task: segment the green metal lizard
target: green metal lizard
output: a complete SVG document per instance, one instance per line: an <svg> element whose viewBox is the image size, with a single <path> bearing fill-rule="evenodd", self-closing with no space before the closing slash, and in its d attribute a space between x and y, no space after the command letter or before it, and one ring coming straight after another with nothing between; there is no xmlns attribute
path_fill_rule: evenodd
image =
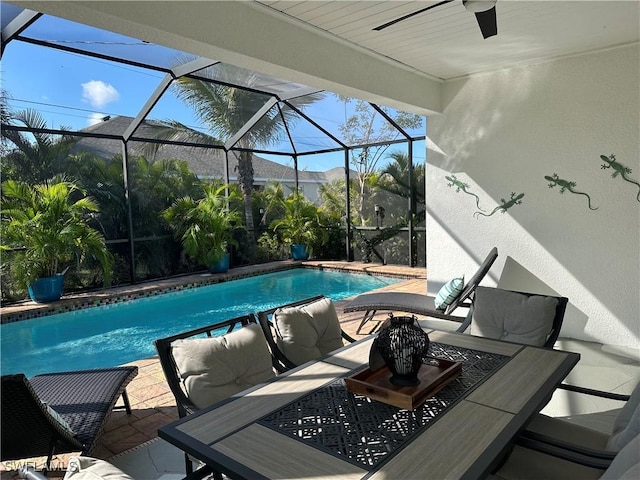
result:
<svg viewBox="0 0 640 480"><path fill-rule="evenodd" d="M498 211L505 213L507 210L515 205L519 205L522 204L522 199L525 194L523 193L516 195L516 193L512 191L509 202L502 198L501 201L501 205L495 207L491 213L487 214L480 212L476 212L473 214L476 218L480 215L484 216L489 217Z"/></svg>
<svg viewBox="0 0 640 480"><path fill-rule="evenodd" d="M456 186L456 192L462 191L467 194L476 197L476 205L479 210L484 211L479 205L479 197L475 194L467 190L471 186L457 179L455 175L445 176L445 179L451 182L446 185L450 187Z"/></svg>
<svg viewBox="0 0 640 480"><path fill-rule="evenodd" d="M601 165L601 169L607 169L611 168L614 170L611 176L614 178L620 175L622 179L639 187L637 199L640 203L640 183L637 182L627 177L627 173L628 174L632 173L632 169L627 167L616 161L615 155L611 154L609 157L602 155L600 157L605 163Z"/></svg>
<svg viewBox="0 0 640 480"><path fill-rule="evenodd" d="M588 206L590 210L597 210L598 207L592 207L591 202L590 196L586 193L578 191L572 188L577 186L576 182L560 179L558 175L555 173L551 176L544 176L545 179L551 183L548 184L549 188L553 188L557 185L561 187L559 193L563 194L567 190L572 193L586 196L588 200Z"/></svg>

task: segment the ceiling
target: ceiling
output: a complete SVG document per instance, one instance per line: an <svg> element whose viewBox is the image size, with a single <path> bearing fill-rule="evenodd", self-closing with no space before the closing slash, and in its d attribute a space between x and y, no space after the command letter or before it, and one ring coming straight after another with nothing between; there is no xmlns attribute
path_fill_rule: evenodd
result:
<svg viewBox="0 0 640 480"><path fill-rule="evenodd" d="M256 2L276 12L326 32L345 41L439 79L447 80L462 76L501 69L638 42L640 38L639 2L635 0L615 1L496 0L498 36L483 39L473 13L467 11L460 0L456 0L432 9L380 31L372 30L377 26L439 2L435 1L284 1L260 0Z"/></svg>
<svg viewBox="0 0 640 480"><path fill-rule="evenodd" d="M379 31L372 30L377 26L440 2L436 1L322 1L318 0L290 1L259 0L249 1L150 1L78 0L1 0L29 9L255 71L342 95L424 115L442 112L443 83L470 75L506 69L640 42L640 0L496 0L498 35L484 40L473 14L465 9L461 0L454 0Z"/></svg>

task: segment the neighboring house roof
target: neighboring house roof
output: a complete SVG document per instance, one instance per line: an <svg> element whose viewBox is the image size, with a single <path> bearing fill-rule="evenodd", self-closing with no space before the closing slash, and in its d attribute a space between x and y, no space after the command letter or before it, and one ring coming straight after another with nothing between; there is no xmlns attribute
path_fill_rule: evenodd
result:
<svg viewBox="0 0 640 480"><path fill-rule="evenodd" d="M155 159L178 159L185 160L192 172L201 178L224 178L225 150L212 148L197 148L174 145L165 145L156 152ZM254 154L253 158L254 180L259 181L276 180L284 182L293 182L295 178L295 170L291 167L277 163ZM83 137L74 148L74 151L85 150L106 159L122 154L122 143L116 140L93 137ZM133 120L133 117L117 116L90 126L82 131L108 135L122 136ZM325 172L299 170L298 177L300 182L326 183L337 178L342 178L344 174L344 169L339 167ZM136 137L153 138L152 122L144 121L133 135ZM237 161L236 152L229 152L229 175L231 180L236 180ZM142 155L141 144L137 142L129 142L129 155L136 156Z"/></svg>

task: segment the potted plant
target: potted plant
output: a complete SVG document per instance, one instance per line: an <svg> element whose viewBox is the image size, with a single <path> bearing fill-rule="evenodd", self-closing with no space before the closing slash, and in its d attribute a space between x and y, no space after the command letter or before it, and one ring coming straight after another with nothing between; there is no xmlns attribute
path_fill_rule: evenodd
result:
<svg viewBox="0 0 640 480"><path fill-rule="evenodd" d="M230 254L227 250L229 245L238 245L232 236L233 229L239 225L243 219L238 210L229 207L230 201L240 198L238 192L227 185L207 184L203 186L204 197L197 200L187 196L178 199L161 214L176 237L180 240L187 256L199 264L207 267L211 273L223 273L228 270Z"/></svg>
<svg viewBox="0 0 640 480"><path fill-rule="evenodd" d="M283 200L284 216L272 223L273 230L281 234L284 242L290 246L291 251L291 255L294 260L305 260L309 258L311 248L315 242L322 241L326 236L326 232L320 225L318 209L314 203L310 201L300 191L296 190Z"/></svg>
<svg viewBox="0 0 640 480"><path fill-rule="evenodd" d="M3 268L20 287L27 289L32 300L40 303L58 300L63 292L64 275L72 264L80 265L86 258L94 258L100 263L103 271L103 282L105 286L111 283L113 257L107 249L103 236L89 225L91 215L99 210L97 203L89 197L81 186L63 176L57 176L43 183L34 186L22 181L8 180L2 183L1 233L2 237Z"/></svg>

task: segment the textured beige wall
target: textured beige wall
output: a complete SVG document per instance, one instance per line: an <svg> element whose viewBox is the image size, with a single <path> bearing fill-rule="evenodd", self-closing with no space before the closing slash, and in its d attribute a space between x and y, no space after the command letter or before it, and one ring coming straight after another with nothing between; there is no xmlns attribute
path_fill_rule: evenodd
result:
<svg viewBox="0 0 640 480"><path fill-rule="evenodd" d="M555 291L571 299L561 335L573 338L636 347L640 344L640 203L637 199L639 187L611 177L612 169L602 170L600 156L615 153L619 162L632 169L631 178L640 183L640 48L635 45L465 79L445 84L443 92L443 114L428 119L428 134L447 155L428 153L427 190L428 219L427 261L430 292L435 291L452 276L464 272L472 273L491 247L498 245L500 256L484 284L516 289ZM469 189L480 197L480 207L490 210L513 192L525 193L522 204L490 217L474 217L476 199L448 186L444 177L452 173L470 185ZM575 189L590 194L593 210L589 210L586 197L549 188L544 176L554 174L577 183Z"/></svg>

